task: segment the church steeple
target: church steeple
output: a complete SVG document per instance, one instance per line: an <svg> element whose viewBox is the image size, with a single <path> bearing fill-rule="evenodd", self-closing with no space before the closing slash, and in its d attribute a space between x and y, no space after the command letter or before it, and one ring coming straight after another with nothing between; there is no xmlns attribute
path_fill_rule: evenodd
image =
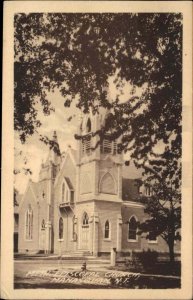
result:
<svg viewBox="0 0 193 300"><path fill-rule="evenodd" d="M50 159L50 160L54 165L58 165L58 164L60 161L60 150L58 142L58 139L56 131L54 131L53 134L52 141L54 142L52 146L53 146L51 150L50 151L50 155L49 153Z"/></svg>
<svg viewBox="0 0 193 300"><path fill-rule="evenodd" d="M54 131L52 137L52 139L50 139L50 148L47 157L46 161L41 163L41 167L39 175L39 180L50 178L50 176L55 178L56 175L59 169L59 167L61 160L60 150L56 131ZM50 175L51 174L53 175Z"/></svg>

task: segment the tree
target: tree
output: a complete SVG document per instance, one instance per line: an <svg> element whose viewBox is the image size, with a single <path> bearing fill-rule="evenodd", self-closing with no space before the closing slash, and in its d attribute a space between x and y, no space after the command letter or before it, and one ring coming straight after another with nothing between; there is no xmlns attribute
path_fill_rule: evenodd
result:
<svg viewBox="0 0 193 300"><path fill-rule="evenodd" d="M170 13L111 14L107 13L101 14L38 14L34 14L16 14L14 22L15 28L15 64L14 68L15 89L14 122L15 130L19 132L20 138L23 142L38 129L41 123L37 118L37 102L41 103L43 112L48 115L53 109L47 98L47 93L58 87L64 99L64 104L67 108L72 102L76 102L76 106L85 113L91 111L96 114L101 106L110 109L111 113L105 127L95 133L101 137L107 130L111 129L113 139L121 136L120 149L125 152L129 152L137 167L142 167L147 181L159 182L156 193L158 198L171 203L179 202L181 182L181 123L182 99L182 14ZM113 76L117 91L117 95L113 101L108 101L107 90L109 76ZM123 103L119 100L126 84L130 84L132 90L128 95L128 100ZM171 187L172 188L171 199L165 197ZM162 151L157 151L162 144ZM174 192L177 185L178 193ZM163 193L163 198L159 197Z"/></svg>
<svg viewBox="0 0 193 300"><path fill-rule="evenodd" d="M177 191L173 188L166 187L165 183L156 182L151 189L151 196L147 197L143 196L141 200L145 205L144 212L148 214L149 218L145 221L139 224L139 229L138 234L147 233L146 238L148 238L160 236L164 239L167 244L169 248L170 262L173 263L175 258L174 253L174 242L177 240L181 240L181 237L179 231L181 227L181 213L180 190Z"/></svg>

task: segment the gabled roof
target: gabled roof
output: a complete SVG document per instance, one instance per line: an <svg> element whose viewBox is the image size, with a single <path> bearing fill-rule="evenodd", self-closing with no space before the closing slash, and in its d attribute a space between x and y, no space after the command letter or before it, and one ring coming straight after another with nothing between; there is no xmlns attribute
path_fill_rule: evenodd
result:
<svg viewBox="0 0 193 300"><path fill-rule="evenodd" d="M73 149L70 147L69 146L65 154L64 158L61 163L60 168L60 170L57 175L55 179L54 185L56 186L57 184L63 169L66 161L70 158L75 168L76 168L77 155L77 151Z"/></svg>
<svg viewBox="0 0 193 300"><path fill-rule="evenodd" d="M69 178L68 177L64 177L68 186L69 189L73 191L74 189L72 184Z"/></svg>
<svg viewBox="0 0 193 300"><path fill-rule="evenodd" d="M15 198L17 205L14 205L14 214L18 214L19 212L19 205L21 204L21 200L23 196L22 194L16 193L15 196L17 198Z"/></svg>
<svg viewBox="0 0 193 300"><path fill-rule="evenodd" d="M23 196L22 194L16 193L15 196L17 198L15 198L17 205L14 205L14 209L19 207L20 204Z"/></svg>
<svg viewBox="0 0 193 300"><path fill-rule="evenodd" d="M126 201L136 201L139 195L139 187L136 180L134 179L122 178L122 199Z"/></svg>
<svg viewBox="0 0 193 300"><path fill-rule="evenodd" d="M36 197L37 198L38 198L39 192L39 184L40 183L36 182L31 181L31 184L30 184L33 191Z"/></svg>
<svg viewBox="0 0 193 300"><path fill-rule="evenodd" d="M136 168L132 160L129 165L130 166L127 166L123 165L122 170L122 199L125 201L137 201L139 196L139 185L137 181L138 180L142 177L142 172L141 170Z"/></svg>
<svg viewBox="0 0 193 300"><path fill-rule="evenodd" d="M14 206L14 214L19 214L19 206Z"/></svg>
<svg viewBox="0 0 193 300"><path fill-rule="evenodd" d="M76 150L72 148L70 149L71 151L71 153L73 157L75 162L77 162L77 150Z"/></svg>
<svg viewBox="0 0 193 300"><path fill-rule="evenodd" d="M19 209L20 210L24 202L24 200L26 196L27 191L30 190L33 196L34 202L37 203L38 201L39 184L38 182L34 182L30 179L28 182L24 195L22 195L22 198L20 202Z"/></svg>
<svg viewBox="0 0 193 300"><path fill-rule="evenodd" d="M129 166L127 166L123 165L122 170L122 176L123 178L134 179L141 178L142 176L142 172L141 170L136 168L133 162L134 161L130 161L130 162Z"/></svg>
<svg viewBox="0 0 193 300"><path fill-rule="evenodd" d="M23 195L18 193L16 195L16 200L18 205L14 205L14 214L18 214L19 212L19 206L20 206Z"/></svg>

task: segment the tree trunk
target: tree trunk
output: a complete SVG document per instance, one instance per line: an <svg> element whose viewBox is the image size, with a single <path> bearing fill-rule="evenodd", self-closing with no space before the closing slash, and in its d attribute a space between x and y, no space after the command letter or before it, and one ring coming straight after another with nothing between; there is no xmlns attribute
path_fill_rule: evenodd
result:
<svg viewBox="0 0 193 300"><path fill-rule="evenodd" d="M171 265L173 263L175 259L174 252L174 240L170 241L169 241L168 245L169 247L169 251L170 261Z"/></svg>

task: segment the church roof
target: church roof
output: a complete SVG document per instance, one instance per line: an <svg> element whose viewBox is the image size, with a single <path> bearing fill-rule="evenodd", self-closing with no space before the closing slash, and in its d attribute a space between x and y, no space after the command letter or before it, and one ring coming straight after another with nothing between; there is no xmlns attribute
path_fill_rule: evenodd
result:
<svg viewBox="0 0 193 300"><path fill-rule="evenodd" d="M77 150L76 150L72 148L71 149L71 153L76 163L77 159Z"/></svg>
<svg viewBox="0 0 193 300"><path fill-rule="evenodd" d="M19 205L23 196L22 194L18 194L17 197L17 202Z"/></svg>
<svg viewBox="0 0 193 300"><path fill-rule="evenodd" d="M134 179L141 178L142 176L142 172L141 170L136 168L133 162L131 161L129 165L130 166L127 166L123 165L122 170L122 176L123 178Z"/></svg>
<svg viewBox="0 0 193 300"><path fill-rule="evenodd" d="M136 201L139 195L139 187L136 180L134 179L122 178L122 199L125 201Z"/></svg>
<svg viewBox="0 0 193 300"><path fill-rule="evenodd" d="M21 202L21 200L23 196L22 194L16 193L16 201L18 205L14 205L14 214L18 214L19 212L19 206Z"/></svg>
<svg viewBox="0 0 193 300"><path fill-rule="evenodd" d="M31 188L32 188L35 195L38 200L39 192L39 182L35 182L31 181L30 184L31 182Z"/></svg>
<svg viewBox="0 0 193 300"><path fill-rule="evenodd" d="M129 165L130 166L127 166L123 165L122 170L122 199L125 201L135 201L138 199L139 195L139 186L137 182L137 180L141 178L142 176L142 171L136 168L133 162L131 161Z"/></svg>
<svg viewBox="0 0 193 300"><path fill-rule="evenodd" d="M68 186L70 190L74 190L73 186L69 178L70 177L64 177Z"/></svg>

